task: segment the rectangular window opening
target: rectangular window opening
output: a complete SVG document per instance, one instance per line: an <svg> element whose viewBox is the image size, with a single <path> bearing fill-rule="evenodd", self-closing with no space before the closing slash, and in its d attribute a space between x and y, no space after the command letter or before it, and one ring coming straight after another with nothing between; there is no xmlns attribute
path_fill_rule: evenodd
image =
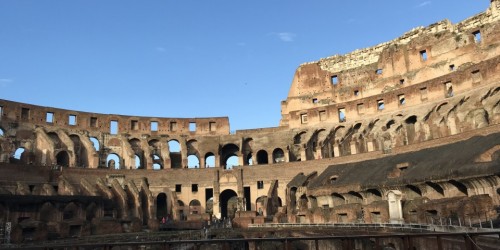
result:
<svg viewBox="0 0 500 250"><path fill-rule="evenodd" d="M54 121L54 113L52 112L47 112L46 115L46 122L49 123L53 123Z"/></svg>
<svg viewBox="0 0 500 250"><path fill-rule="evenodd" d="M363 114L364 112L364 104L362 103L358 104L357 105L357 110L358 114Z"/></svg>
<svg viewBox="0 0 500 250"><path fill-rule="evenodd" d="M177 129L177 122L170 122L170 131L176 131Z"/></svg>
<svg viewBox="0 0 500 250"><path fill-rule="evenodd" d="M421 52L420 50L420 55L422 60L425 61L427 61L428 58L426 50L422 50Z"/></svg>
<svg viewBox="0 0 500 250"><path fill-rule="evenodd" d="M90 120L90 127L96 127L98 126L98 122L97 117L91 117Z"/></svg>
<svg viewBox="0 0 500 250"><path fill-rule="evenodd" d="M26 120L28 120L30 117L30 109L28 108L22 108L21 111L21 119Z"/></svg>
<svg viewBox="0 0 500 250"><path fill-rule="evenodd" d="M421 98L422 101L426 101L427 99L427 89L425 86L424 88L420 88L420 92Z"/></svg>
<svg viewBox="0 0 500 250"><path fill-rule="evenodd" d="M192 190L192 192L198 192L198 184L192 184L191 188Z"/></svg>
<svg viewBox="0 0 500 250"><path fill-rule="evenodd" d="M264 188L264 184L263 181L257 181L257 189L263 189Z"/></svg>
<svg viewBox="0 0 500 250"><path fill-rule="evenodd" d="M119 129L118 124L119 126L118 121L114 120L113 120L111 121L110 122L110 134L115 135L118 133L118 127Z"/></svg>
<svg viewBox="0 0 500 250"><path fill-rule="evenodd" d="M374 72L378 75L381 75L383 73L383 69L378 69Z"/></svg>
<svg viewBox="0 0 500 250"><path fill-rule="evenodd" d="M359 90L354 90L354 96L359 96L359 92L360 94Z"/></svg>
<svg viewBox="0 0 500 250"><path fill-rule="evenodd" d="M454 71L455 70L455 66L456 65L453 64L449 65L449 69L450 71Z"/></svg>
<svg viewBox="0 0 500 250"><path fill-rule="evenodd" d="M216 123L214 122L209 122L209 131L216 131Z"/></svg>
<svg viewBox="0 0 500 250"><path fill-rule="evenodd" d="M196 123L194 122L190 122L189 125L189 131L192 132L196 131Z"/></svg>
<svg viewBox="0 0 500 250"><path fill-rule="evenodd" d="M302 114L300 115L301 121L301 123L304 124L308 122L308 119L307 114Z"/></svg>
<svg viewBox="0 0 500 250"><path fill-rule="evenodd" d="M333 75L332 77L331 75L331 82L333 85L337 85L339 82L338 76L337 75Z"/></svg>
<svg viewBox="0 0 500 250"><path fill-rule="evenodd" d="M320 122L321 121L325 121L327 117L326 116L326 111L322 110L324 111L319 111Z"/></svg>
<svg viewBox="0 0 500 250"><path fill-rule="evenodd" d="M406 103L405 96L404 94L400 94L399 96L398 94L399 105L404 105Z"/></svg>
<svg viewBox="0 0 500 250"><path fill-rule="evenodd" d="M477 43L481 42L481 34L479 30L476 31L472 33L474 37L474 41Z"/></svg>
<svg viewBox="0 0 500 250"><path fill-rule="evenodd" d="M479 70L474 70L476 71L472 71L471 74L472 79L473 83L475 83L480 82L482 77Z"/></svg>
<svg viewBox="0 0 500 250"><path fill-rule="evenodd" d="M138 120L131 120L131 130L138 130L139 128L138 124Z"/></svg>
<svg viewBox="0 0 500 250"><path fill-rule="evenodd" d="M385 104L383 99L379 99L381 100L377 100L377 109L379 110L383 110L385 108Z"/></svg>
<svg viewBox="0 0 500 250"><path fill-rule="evenodd" d="M445 97L453 97L454 95L452 82L450 81L445 83L444 82Z"/></svg>
<svg viewBox="0 0 500 250"><path fill-rule="evenodd" d="M405 83L405 79L400 79L399 82L401 85Z"/></svg>
<svg viewBox="0 0 500 250"><path fill-rule="evenodd" d="M150 126L150 130L153 132L158 131L158 122L156 121L151 121Z"/></svg>
<svg viewBox="0 0 500 250"><path fill-rule="evenodd" d="M339 108L338 111L339 118L339 122L345 122L346 120L346 115L345 108Z"/></svg>
<svg viewBox="0 0 500 250"><path fill-rule="evenodd" d="M317 104L318 103L318 99L317 98L313 98L312 101L313 104Z"/></svg>
<svg viewBox="0 0 500 250"><path fill-rule="evenodd" d="M75 115L69 115L68 118L68 124L72 126L76 125L77 121L77 116Z"/></svg>
<svg viewBox="0 0 500 250"><path fill-rule="evenodd" d="M182 190L182 185L180 184L176 184L175 187L175 192L180 193Z"/></svg>

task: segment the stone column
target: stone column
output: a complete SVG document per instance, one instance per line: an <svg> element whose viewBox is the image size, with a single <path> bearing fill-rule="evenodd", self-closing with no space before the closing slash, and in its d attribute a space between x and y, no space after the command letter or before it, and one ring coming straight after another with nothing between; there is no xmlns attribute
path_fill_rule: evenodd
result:
<svg viewBox="0 0 500 250"><path fill-rule="evenodd" d="M333 147L334 157L339 157L340 155L339 147L337 143L335 143Z"/></svg>

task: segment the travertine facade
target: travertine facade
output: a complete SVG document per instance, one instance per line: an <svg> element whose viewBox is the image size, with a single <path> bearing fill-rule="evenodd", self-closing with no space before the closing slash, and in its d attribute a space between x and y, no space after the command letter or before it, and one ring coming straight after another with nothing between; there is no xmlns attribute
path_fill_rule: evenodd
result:
<svg viewBox="0 0 500 250"><path fill-rule="evenodd" d="M496 211L500 204L500 1L494 0L487 11L456 24L442 21L424 28L419 27L392 41L344 55L338 55L298 66L287 98L283 103L280 127L230 132L229 121L226 117L200 118L159 118L101 114L50 108L0 99L0 222L13 221L13 239L17 241L29 238L38 239L142 230L144 226L157 231L163 217L179 227L193 227L213 217L232 217L235 225L243 227L251 223L276 222L382 222L397 221L425 223L434 217L469 218L475 223L499 217ZM237 157L239 167L225 167L230 157ZM389 206L391 198L400 206Z"/></svg>

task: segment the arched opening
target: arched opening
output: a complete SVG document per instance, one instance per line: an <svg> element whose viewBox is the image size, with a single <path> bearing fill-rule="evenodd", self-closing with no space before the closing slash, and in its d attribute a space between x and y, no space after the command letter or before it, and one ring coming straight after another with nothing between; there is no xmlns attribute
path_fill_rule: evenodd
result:
<svg viewBox="0 0 500 250"><path fill-rule="evenodd" d="M257 163L260 165L264 164L268 164L268 155L266 151L265 150L261 150L257 152Z"/></svg>
<svg viewBox="0 0 500 250"><path fill-rule="evenodd" d="M234 167L239 165L238 162L238 157L234 155L235 156L230 156L225 163L225 168L223 169L232 169Z"/></svg>
<svg viewBox="0 0 500 250"><path fill-rule="evenodd" d="M256 205L256 210L259 216L260 214L260 216L264 215L265 209L265 199L268 197L264 196L260 196L262 197L257 198L255 203Z"/></svg>
<svg viewBox="0 0 500 250"><path fill-rule="evenodd" d="M39 216L39 220L45 222L52 222L57 221L57 216L56 218L57 212L57 211L53 205L53 204L49 202L45 202L40 209Z"/></svg>
<svg viewBox="0 0 500 250"><path fill-rule="evenodd" d="M382 200L382 195L380 191L376 189L368 189L367 192L372 201L377 201Z"/></svg>
<svg viewBox="0 0 500 250"><path fill-rule="evenodd" d="M67 151L61 151L56 155L56 159L57 165L64 167L69 167L69 155Z"/></svg>
<svg viewBox="0 0 500 250"><path fill-rule="evenodd" d="M156 216L158 220L161 220L163 218L168 218L167 201L167 197L165 193L160 193L157 195L156 202Z"/></svg>
<svg viewBox="0 0 500 250"><path fill-rule="evenodd" d="M236 192L230 189L225 189L220 195L219 202L220 200L221 217L224 218L233 218L237 208L237 196ZM235 203L236 200L236 205Z"/></svg>
<svg viewBox="0 0 500 250"><path fill-rule="evenodd" d="M388 129L393 125L395 124L395 121L394 120L390 120L386 125L387 130Z"/></svg>
<svg viewBox="0 0 500 250"><path fill-rule="evenodd" d="M284 151L280 148L276 148L275 150L274 148L273 155L273 161L274 163L278 163L285 162L285 156Z"/></svg>
<svg viewBox="0 0 500 250"><path fill-rule="evenodd" d="M239 147L234 144L227 144L222 147L221 152L221 165L225 166L225 169L232 169L233 166L238 166L238 157L237 153L239 152Z"/></svg>
<svg viewBox="0 0 500 250"><path fill-rule="evenodd" d="M59 137L57 133L53 132L50 132L46 134L51 138L51 139L54 145L54 149L61 149L63 148L63 144Z"/></svg>
<svg viewBox="0 0 500 250"><path fill-rule="evenodd" d="M86 147L83 144L80 139L80 136L76 135L70 135L70 138L73 142L74 150L73 150L75 157L75 166L78 167L88 167L88 155Z"/></svg>
<svg viewBox="0 0 500 250"><path fill-rule="evenodd" d="M444 196L444 191L443 189L439 184L428 181L429 182L426 182L427 185L432 188L432 190L436 191L438 193L442 196Z"/></svg>
<svg viewBox="0 0 500 250"><path fill-rule="evenodd" d="M348 199L348 203L357 203L362 204L364 199L363 198L361 194L357 192L353 191L349 191L347 195L346 195Z"/></svg>
<svg viewBox="0 0 500 250"><path fill-rule="evenodd" d="M139 155L136 154L135 157L134 161L135 163L135 169L142 169L141 158L140 159Z"/></svg>
<svg viewBox="0 0 500 250"><path fill-rule="evenodd" d="M206 168L215 167L215 155L213 153L209 152L210 153L205 154L205 166Z"/></svg>
<svg viewBox="0 0 500 250"><path fill-rule="evenodd" d="M455 180L450 180L449 183L456 187L463 195L468 196L468 191L466 186L462 183Z"/></svg>
<svg viewBox="0 0 500 250"><path fill-rule="evenodd" d="M304 130L303 132L301 132L294 136L294 144L300 144L304 142L305 141L305 137L306 133Z"/></svg>
<svg viewBox="0 0 500 250"><path fill-rule="evenodd" d="M158 155L154 154L153 156L152 154L153 162L153 170L158 170L163 169L163 163L161 159Z"/></svg>
<svg viewBox="0 0 500 250"><path fill-rule="evenodd" d="M209 198L206 202L206 207L205 212L211 215L213 214L213 197Z"/></svg>
<svg viewBox="0 0 500 250"><path fill-rule="evenodd" d="M91 222L93 218L96 218L98 212L98 208L96 204L93 201L92 203L88 205L86 209L85 208L86 220L89 222Z"/></svg>
<svg viewBox="0 0 500 250"><path fill-rule="evenodd" d="M168 140L168 145L170 154L171 164L171 168L182 168L182 164L181 147L180 143L176 140L170 140L169 142Z"/></svg>
<svg viewBox="0 0 500 250"><path fill-rule="evenodd" d="M98 139L94 137L90 137L90 140L93 144L93 146L97 152L98 151L100 150L100 144Z"/></svg>
<svg viewBox="0 0 500 250"><path fill-rule="evenodd" d="M78 208L75 203L71 202L64 208L63 213L63 220L69 220L76 219L78 216Z"/></svg>
<svg viewBox="0 0 500 250"><path fill-rule="evenodd" d="M187 157L188 163L188 168L199 168L200 164L198 157L195 155L190 155Z"/></svg>
<svg viewBox="0 0 500 250"><path fill-rule="evenodd" d="M190 140L186 143L187 153L187 162L188 160L187 167L190 168L200 168L200 155L198 151L198 144L197 140Z"/></svg>
<svg viewBox="0 0 500 250"><path fill-rule="evenodd" d="M318 207L317 198L314 196L310 195L309 197L308 195L308 201L310 205L308 206L312 209L316 209Z"/></svg>
<svg viewBox="0 0 500 250"><path fill-rule="evenodd" d="M299 204L298 208L302 211L307 210L309 205L308 202L307 196L304 194L302 195L301 195L298 202Z"/></svg>
<svg viewBox="0 0 500 250"><path fill-rule="evenodd" d="M332 203L333 207L341 205L346 204L346 199L341 195L337 193L332 193Z"/></svg>
<svg viewBox="0 0 500 250"><path fill-rule="evenodd" d="M4 135L4 131L1 127L0 129L0 137L3 137Z"/></svg>
<svg viewBox="0 0 500 250"><path fill-rule="evenodd" d="M414 199L422 196L422 194L421 190L417 187L413 185L406 185L407 189L408 187L408 192L406 192L405 196L406 196L408 200Z"/></svg>
<svg viewBox="0 0 500 250"><path fill-rule="evenodd" d="M108 155L106 160L107 166L110 169L119 169L121 168L120 163L120 158L118 154L113 153Z"/></svg>
<svg viewBox="0 0 500 250"><path fill-rule="evenodd" d="M21 147L21 148L16 149L16 150L13 156L14 159L20 160L24 157L22 157L24 152L25 152L25 149Z"/></svg>
<svg viewBox="0 0 500 250"><path fill-rule="evenodd" d="M193 199L189 204L189 213L192 214L200 214L201 212L201 204L199 200Z"/></svg>

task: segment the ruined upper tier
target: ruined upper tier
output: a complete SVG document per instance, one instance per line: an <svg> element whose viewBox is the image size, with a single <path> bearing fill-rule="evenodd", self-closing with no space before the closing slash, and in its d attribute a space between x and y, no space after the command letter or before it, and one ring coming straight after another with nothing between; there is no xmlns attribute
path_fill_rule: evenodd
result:
<svg viewBox="0 0 500 250"><path fill-rule="evenodd" d="M477 67L470 67L498 56L500 7L499 1L491 1L490 7L484 12L453 25L447 19L425 27L418 27L391 41L343 55L336 55L301 65L296 71L286 100L282 102L282 116L280 125L294 128L328 122L336 123L348 120L358 120L362 117L378 115L382 112L389 112L415 105L428 101L443 99L452 85L451 94L463 93L469 90L481 75Z"/></svg>

